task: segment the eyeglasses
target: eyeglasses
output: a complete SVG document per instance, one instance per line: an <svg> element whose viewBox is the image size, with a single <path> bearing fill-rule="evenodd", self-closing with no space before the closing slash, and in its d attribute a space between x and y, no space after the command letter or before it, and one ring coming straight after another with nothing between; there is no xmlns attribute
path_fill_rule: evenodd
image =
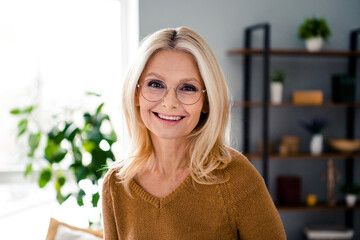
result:
<svg viewBox="0 0 360 240"><path fill-rule="evenodd" d="M194 82L183 82L178 85L175 89L177 99L183 104L188 105L192 105L198 102L201 97L202 93L206 92L206 89L201 89L200 85ZM159 80L148 80L136 86L140 89L141 94L148 102L156 102L162 100L166 94L168 90L167 85L163 81Z"/></svg>

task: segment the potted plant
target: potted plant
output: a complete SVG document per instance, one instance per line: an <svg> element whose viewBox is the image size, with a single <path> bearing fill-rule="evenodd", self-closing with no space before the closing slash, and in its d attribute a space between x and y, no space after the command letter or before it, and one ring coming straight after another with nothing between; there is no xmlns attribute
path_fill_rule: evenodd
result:
<svg viewBox="0 0 360 240"><path fill-rule="evenodd" d="M318 155L322 153L323 147L323 138L322 131L329 123L327 119L321 118L314 118L307 122L302 120L300 121L300 125L311 134L310 149L311 154L316 155Z"/></svg>
<svg viewBox="0 0 360 240"><path fill-rule="evenodd" d="M358 197L360 193L360 185L354 182L350 184L344 184L340 186L340 190L344 195L345 193L345 198L347 206L352 207L355 205L357 199L357 195Z"/></svg>
<svg viewBox="0 0 360 240"><path fill-rule="evenodd" d="M118 140L111 124L109 116L101 111L105 103L100 103L94 112L80 111L73 113L73 118L65 117L71 115L72 110L65 110L53 116L52 117L51 125L45 129L40 123L36 113L42 111L37 106L33 105L23 108L12 109L10 113L19 118L18 129L18 138L23 138L27 140L28 163L23 175L27 176L33 174L37 176L39 188L43 188L51 183L54 188L57 201L61 204L71 196L75 197L79 206L85 206L100 213L97 207L100 196L99 191L99 180L103 177L107 170L108 163L116 160L111 147ZM87 179L87 185L91 185L91 191L81 186L81 181ZM82 123L75 122L74 117L83 115ZM98 219L89 217L89 223L91 224L95 222L99 223L100 215ZM88 93L88 95L99 97L96 93Z"/></svg>
<svg viewBox="0 0 360 240"><path fill-rule="evenodd" d="M270 74L271 86L270 84L271 92L271 102L275 104L278 104L282 102L283 88L283 84L285 80L286 75L285 75L284 71L280 70L273 70Z"/></svg>
<svg viewBox="0 0 360 240"><path fill-rule="evenodd" d="M308 51L317 51L321 50L323 43L324 39L326 42L331 35L331 31L325 19L323 18L311 17L313 18L308 18L304 20L304 21L300 26L298 30L298 35L300 39L305 40L306 47Z"/></svg>

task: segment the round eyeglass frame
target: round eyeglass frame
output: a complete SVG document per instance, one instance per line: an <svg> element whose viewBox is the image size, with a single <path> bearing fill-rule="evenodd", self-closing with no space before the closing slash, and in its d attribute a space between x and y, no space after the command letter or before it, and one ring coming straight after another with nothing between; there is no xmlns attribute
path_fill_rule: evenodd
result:
<svg viewBox="0 0 360 240"><path fill-rule="evenodd" d="M197 103L200 99L201 98L201 94L206 92L206 89L200 89L201 93L199 96L199 97L194 103L188 104L181 101L178 97L178 87L180 84L178 86L174 87L169 87L164 83L166 90L164 92L163 96L158 100L152 101L147 99L143 94L141 88L143 84L137 84L137 87L140 88L140 92L144 99L150 102L158 102L162 100L166 95L167 94L169 89L172 88L176 89L175 90L175 94L178 101L185 105L193 105ZM150 81L151 80L146 80L148 81L144 81L143 83Z"/></svg>

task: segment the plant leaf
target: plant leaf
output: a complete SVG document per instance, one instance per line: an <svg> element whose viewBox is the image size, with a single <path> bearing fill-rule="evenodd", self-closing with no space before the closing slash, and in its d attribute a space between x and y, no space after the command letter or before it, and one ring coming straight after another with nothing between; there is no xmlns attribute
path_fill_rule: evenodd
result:
<svg viewBox="0 0 360 240"><path fill-rule="evenodd" d="M81 189L78 193L77 200L77 202L79 206L83 206L84 205L83 198L86 194L85 194L84 190Z"/></svg>
<svg viewBox="0 0 360 240"><path fill-rule="evenodd" d="M94 92L86 92L86 95L99 97L102 95Z"/></svg>
<svg viewBox="0 0 360 240"><path fill-rule="evenodd" d="M30 164L27 164L24 174L25 178L26 177L31 173L33 172L32 167L32 163L28 163Z"/></svg>
<svg viewBox="0 0 360 240"><path fill-rule="evenodd" d="M98 107L96 111L96 114L99 114L101 111L104 105L104 103L101 103Z"/></svg>
<svg viewBox="0 0 360 240"><path fill-rule="evenodd" d="M27 107L21 112L26 113L30 113L37 107L35 105L31 105Z"/></svg>
<svg viewBox="0 0 360 240"><path fill-rule="evenodd" d="M59 130L58 127L54 127L48 134L48 138L55 142L56 144L60 144L64 139L64 132Z"/></svg>
<svg viewBox="0 0 360 240"><path fill-rule="evenodd" d="M97 207L98 203L100 197L99 192L96 192L96 193L92 195L92 203L93 207Z"/></svg>
<svg viewBox="0 0 360 240"><path fill-rule="evenodd" d="M68 152L66 149L61 148L60 144L58 144L52 140L50 139L48 139L47 144L44 151L45 158L51 163L58 163L62 160L64 159Z"/></svg>
<svg viewBox="0 0 360 240"><path fill-rule="evenodd" d="M94 142L90 141L85 141L84 143L83 141L83 146L85 150L86 151L90 153L95 149L96 145Z"/></svg>
<svg viewBox="0 0 360 240"><path fill-rule="evenodd" d="M10 112L10 114L17 115L21 113L20 109L16 108L17 109L12 109Z"/></svg>
<svg viewBox="0 0 360 240"><path fill-rule="evenodd" d="M45 187L50 180L51 180L52 172L50 168L46 168L42 170L40 176L38 180L38 184L40 188L41 188Z"/></svg>
<svg viewBox="0 0 360 240"><path fill-rule="evenodd" d="M57 192L56 198L58 202L60 205L68 199L71 195L72 194L69 194L65 196L62 195L61 192Z"/></svg>
<svg viewBox="0 0 360 240"><path fill-rule="evenodd" d="M75 174L77 183L78 183L83 179L84 179L88 176L89 172L89 168L85 167L82 165L78 167L75 170Z"/></svg>
<svg viewBox="0 0 360 240"><path fill-rule="evenodd" d="M57 177L55 185L56 190L59 191L60 191L62 186L65 184L66 180L66 178L62 176L58 177Z"/></svg>
<svg viewBox="0 0 360 240"><path fill-rule="evenodd" d="M24 114L28 114L32 112L36 107L36 105L31 105L23 109L18 108L14 109L13 109L9 112L14 115Z"/></svg>
<svg viewBox="0 0 360 240"><path fill-rule="evenodd" d="M70 141L71 142L73 141L77 133L80 133L79 127L78 129L75 125L76 124L71 123L67 125L64 130L64 138Z"/></svg>
<svg viewBox="0 0 360 240"><path fill-rule="evenodd" d="M29 135L28 144L30 148L29 154L28 155L29 157L33 157L34 155L35 150L38 148L41 138L41 132L36 133L38 134L34 134L32 133Z"/></svg>
<svg viewBox="0 0 360 240"><path fill-rule="evenodd" d="M27 129L28 124L28 120L26 119L22 119L18 124L17 129L18 127L18 137L25 133Z"/></svg>

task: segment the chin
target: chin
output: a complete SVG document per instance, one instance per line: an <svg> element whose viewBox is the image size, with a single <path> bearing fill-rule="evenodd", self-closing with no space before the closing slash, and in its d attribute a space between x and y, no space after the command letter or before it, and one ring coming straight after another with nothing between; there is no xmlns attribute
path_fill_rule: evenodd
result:
<svg viewBox="0 0 360 240"><path fill-rule="evenodd" d="M185 140L188 134L184 134L184 132L178 133L172 133L168 132L158 133L150 131L152 136L152 138L156 138L166 140Z"/></svg>

